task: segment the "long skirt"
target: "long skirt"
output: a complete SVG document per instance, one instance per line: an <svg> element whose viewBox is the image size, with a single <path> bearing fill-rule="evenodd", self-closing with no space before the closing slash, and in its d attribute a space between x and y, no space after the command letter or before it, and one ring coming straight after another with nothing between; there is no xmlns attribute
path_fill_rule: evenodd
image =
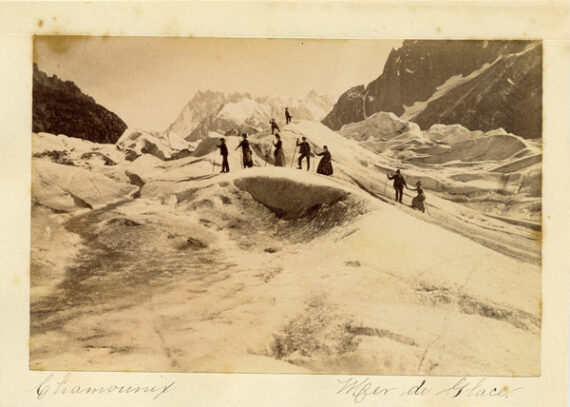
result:
<svg viewBox="0 0 570 407"><path fill-rule="evenodd" d="M253 165L253 161L252 154L251 150L246 150L244 151L243 152L243 164L244 168L252 167Z"/></svg>
<svg viewBox="0 0 570 407"><path fill-rule="evenodd" d="M317 169L317 173L329 176L333 174L333 169L331 161L327 159L323 158L322 158L319 163Z"/></svg>
<svg viewBox="0 0 570 407"><path fill-rule="evenodd" d="M285 158L284 153L282 149L277 149L279 150L275 150L274 155L274 165L277 166L281 167L285 166Z"/></svg>
<svg viewBox="0 0 570 407"><path fill-rule="evenodd" d="M419 194L421 195L418 195L412 199L412 208L417 209L423 212L425 212L425 207L424 203L425 199L425 195L423 194Z"/></svg>

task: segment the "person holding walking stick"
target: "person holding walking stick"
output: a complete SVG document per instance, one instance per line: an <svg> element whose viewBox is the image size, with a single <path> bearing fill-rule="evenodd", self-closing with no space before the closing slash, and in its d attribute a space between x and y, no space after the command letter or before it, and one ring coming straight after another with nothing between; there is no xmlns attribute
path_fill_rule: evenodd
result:
<svg viewBox="0 0 570 407"><path fill-rule="evenodd" d="M252 151L249 145L249 141L247 139L247 135L246 133L242 133L242 141L237 145L236 150L240 148L242 148L243 162L243 168L248 168L253 167Z"/></svg>
<svg viewBox="0 0 570 407"><path fill-rule="evenodd" d="M298 146L299 147L300 155L298 159L298 165L297 169L302 169L302 161L306 156L307 162L307 171L311 170L310 169L310 161L311 149L309 144L306 140L305 136L302 137L302 142L299 142L299 139L296 140L296 147Z"/></svg>

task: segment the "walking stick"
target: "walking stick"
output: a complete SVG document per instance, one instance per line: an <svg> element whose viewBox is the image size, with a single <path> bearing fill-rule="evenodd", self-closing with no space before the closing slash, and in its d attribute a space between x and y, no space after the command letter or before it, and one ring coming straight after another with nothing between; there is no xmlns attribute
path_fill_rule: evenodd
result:
<svg viewBox="0 0 570 407"><path fill-rule="evenodd" d="M290 167L292 168L295 157L297 146L296 144L294 150L294 152L293 153L291 162Z"/></svg>
<svg viewBox="0 0 570 407"><path fill-rule="evenodd" d="M213 161L213 165L212 172L216 171L215 170L216 160L214 157Z"/></svg>
<svg viewBox="0 0 570 407"><path fill-rule="evenodd" d="M387 181L387 177L385 180L385 181L384 196L386 193Z"/></svg>
<svg viewBox="0 0 570 407"><path fill-rule="evenodd" d="M268 154L266 152L265 158L265 162L264 167L266 167L268 158Z"/></svg>

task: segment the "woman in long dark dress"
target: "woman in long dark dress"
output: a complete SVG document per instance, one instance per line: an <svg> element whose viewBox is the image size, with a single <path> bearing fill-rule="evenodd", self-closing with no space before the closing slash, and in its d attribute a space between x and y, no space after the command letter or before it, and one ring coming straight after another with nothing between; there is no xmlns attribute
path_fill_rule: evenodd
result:
<svg viewBox="0 0 570 407"><path fill-rule="evenodd" d="M279 133L275 134L276 140L277 141L272 144L275 146L274 157L274 165L280 167L286 166L285 165L285 159L283 150L282 145L282 141L279 134L277 134Z"/></svg>
<svg viewBox="0 0 570 407"><path fill-rule="evenodd" d="M417 196L412 199L412 205L411 203L412 208L417 209L423 212L425 212L425 207L424 203L425 199L425 196L421 187L421 181L417 181L416 184L416 188L407 188L409 189L417 192Z"/></svg>
<svg viewBox="0 0 570 407"><path fill-rule="evenodd" d="M249 141L247 139L247 134L243 132L242 137L242 141L237 145L236 150L241 147L242 149L243 163L243 168L248 168L253 166L252 153L252 151L249 145Z"/></svg>
<svg viewBox="0 0 570 407"><path fill-rule="evenodd" d="M323 147L324 151L320 153L316 153L316 155L321 156L322 156L317 168L317 173L329 176L333 174L333 170L331 160L332 158L327 146L325 144Z"/></svg>

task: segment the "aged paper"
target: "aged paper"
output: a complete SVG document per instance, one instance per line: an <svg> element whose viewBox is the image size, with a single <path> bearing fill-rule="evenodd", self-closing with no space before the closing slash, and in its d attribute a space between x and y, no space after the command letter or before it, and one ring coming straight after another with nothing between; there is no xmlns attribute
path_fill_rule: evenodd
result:
<svg viewBox="0 0 570 407"><path fill-rule="evenodd" d="M4 200L2 244L4 258L2 315L4 324L1 382L6 383L0 399L5 405L96 405L154 404L163 405L287 405L310 404L461 405L564 405L567 396L568 256L565 249L568 241L568 30L568 8L561 3L515 5L509 2L491 6L460 3L423 6L416 4L268 3L229 3L209 5L202 3L44 4L40 3L2 4L2 79L3 83L1 132L2 138ZM344 320L341 312L329 306L326 296L316 295L301 309L292 308L291 317L300 311L299 322L291 321L267 348L273 357L291 364L267 364L266 353L253 345L247 360L231 360L223 348L217 358L196 361L196 367L180 364L172 353L184 347L184 343L148 349L148 355L129 357L132 349L117 343L115 347L97 346L97 332L85 332L86 349L94 350L90 355L62 358L74 343L65 341L77 334L67 330L47 331L82 303L69 302L66 312L54 315L55 322L38 317L44 309L30 306L39 294L30 267L30 254L45 247L30 234L30 217L31 155L32 80L33 62L43 57L34 48L33 35L246 37L262 38L315 39L372 39L397 42L408 39L536 40L543 49L542 180L542 251L523 245L499 246L503 253L541 263L541 277L530 281L529 298L517 299L521 305L539 301L538 318L524 309L513 312L475 301L476 291L464 291L458 300L426 283L419 286L427 298L469 309L469 314L508 320L511 327L528 331L515 339L498 329L500 339L512 344L514 355L520 345L529 353L508 366L491 362L494 339L489 338L489 348L472 347L475 354L463 360L480 360L481 352L489 352L487 365L462 363L450 340L448 360L440 354L432 360L447 360L443 367L430 360L427 347L418 364L413 356L409 365L389 366L364 365L365 350L353 360L297 361L311 351L331 344L310 336L311 344L294 350L295 330L311 330L324 313L336 316L329 326L343 327L340 337L334 329L323 334L348 353L363 342L353 339L372 336L386 338L405 346L415 346L417 339L403 334L403 330L370 328L364 320ZM173 232L171 238L176 249L199 248L208 240L190 239L177 243L178 236ZM363 259L346 259L345 267L366 267L374 252L362 250ZM509 281L488 281L488 293L510 291ZM302 209L285 205L278 212L286 219ZM163 296L150 302L154 306L176 307ZM267 282L279 273L275 271L251 274ZM235 183L253 195L260 193L244 180ZM165 349L169 365L147 363L164 359L154 355ZM126 318L122 323L135 335L145 336L146 329L137 332ZM334 202L338 199L324 192L318 198ZM458 319L447 330L461 332ZM41 260L58 264L56 256L46 256ZM264 253L274 253L277 249L269 244ZM197 212L207 199L191 207ZM475 242L490 246L483 236ZM387 352L400 352L399 348L385 347ZM462 287L479 284L468 279ZM358 288L344 291L357 296ZM275 208L277 202L261 202ZM521 53L533 49L525 44ZM229 341L210 344L221 347ZM227 310L221 308L214 319ZM169 316L176 322L176 311ZM421 321L421 313L412 317ZM407 360L396 355L393 360ZM93 323L105 325L105 320Z"/></svg>

